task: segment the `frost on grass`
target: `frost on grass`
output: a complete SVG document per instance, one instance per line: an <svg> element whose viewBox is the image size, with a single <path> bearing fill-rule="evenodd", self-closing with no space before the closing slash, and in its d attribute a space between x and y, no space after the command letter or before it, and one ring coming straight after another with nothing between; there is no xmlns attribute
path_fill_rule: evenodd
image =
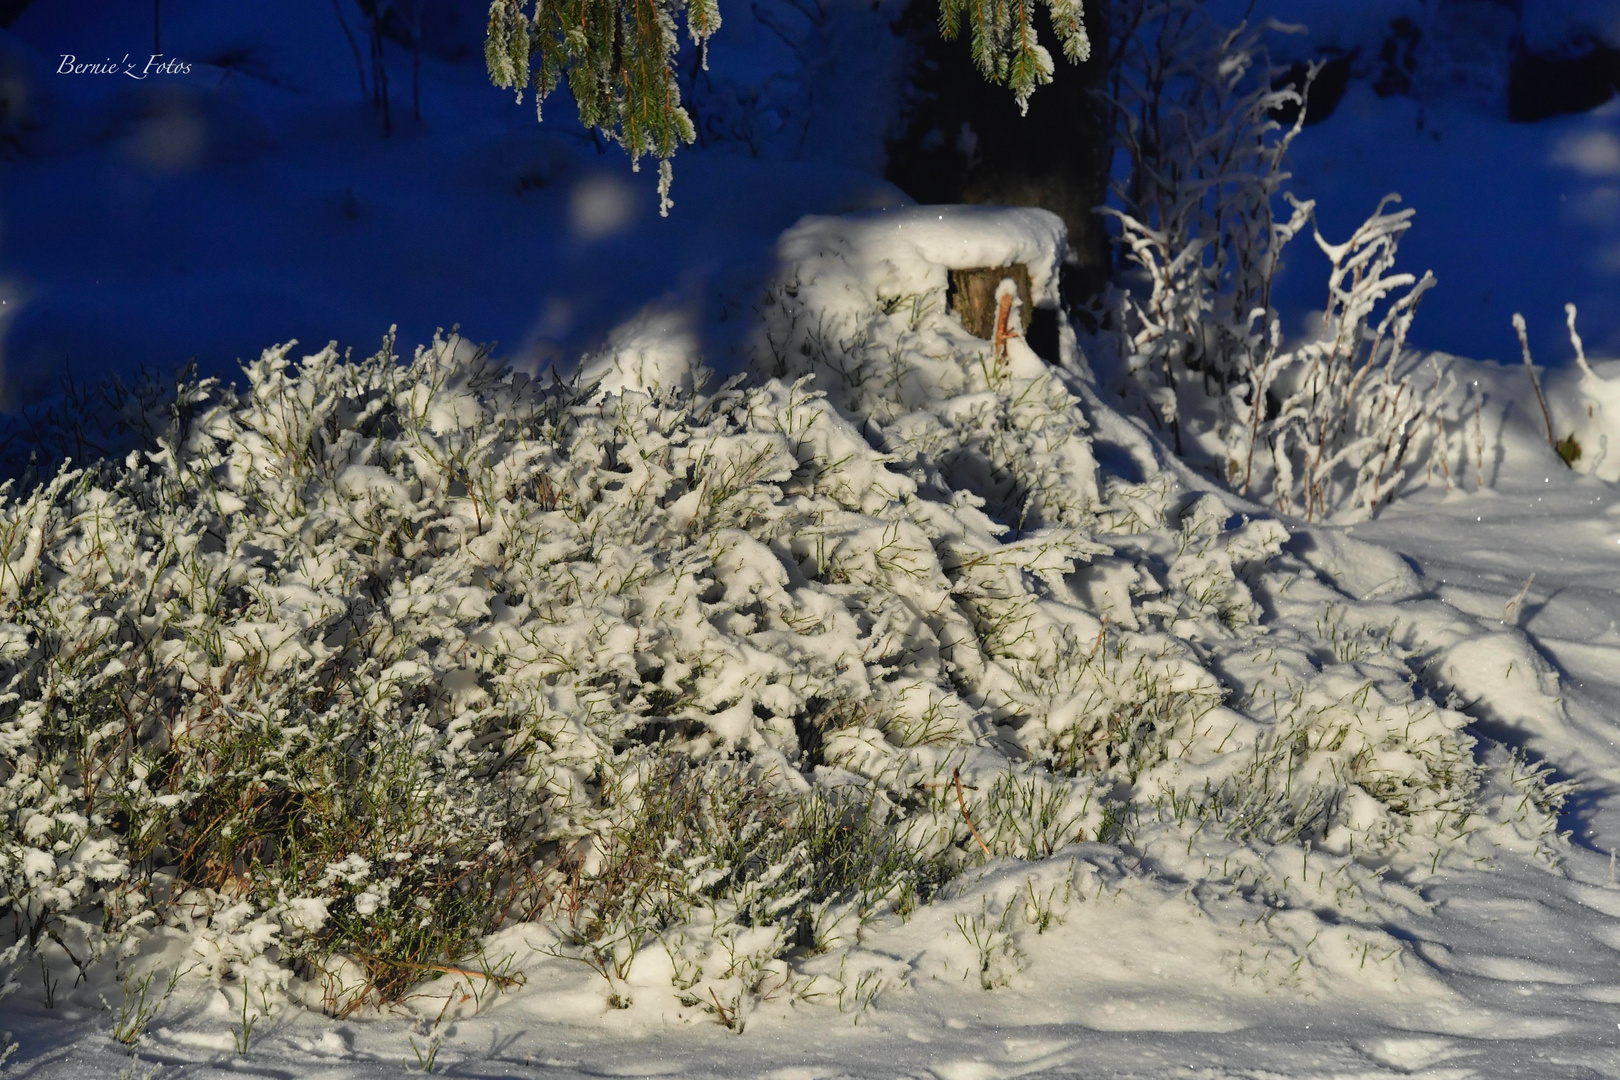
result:
<svg viewBox="0 0 1620 1080"><path fill-rule="evenodd" d="M330 347L293 365L284 346L246 367L243 388L187 383L147 447L93 473L70 469L0 506L0 744L0 897L13 934L3 958L10 974L117 970L130 986L144 941L183 941L188 972L221 981L270 1010L291 999L343 1015L407 1000L436 978L483 990L514 986L524 964L581 961L600 974L609 1005L652 991L737 1029L764 998L861 1004L904 975L858 959L870 928L971 887L963 874L992 859L1042 860L1080 841L1093 862L1130 852L1135 877L1303 920L1326 904L1353 918L1406 898L1400 883L1501 849L1547 850L1560 793L1521 760L1482 747L1434 693L1413 634L1379 607L1361 611L1285 552L1282 524L1233 518L1217 498L1099 476L1073 375L1045 366L1015 338L1000 357L945 315L940 255L889 246L861 218L810 220L784 242L788 266L764 310L756 378L710 391L616 391L525 380L444 339L402 364L389 351L352 364ZM1007 918L984 908L957 927L985 953L980 985L1001 985L1018 965ZM1002 221L1003 264L1026 245L1056 266L1052 223L1028 214ZM485 947L503 927L538 923L546 955L505 962ZM1032 897L1041 928L1057 916Z"/></svg>

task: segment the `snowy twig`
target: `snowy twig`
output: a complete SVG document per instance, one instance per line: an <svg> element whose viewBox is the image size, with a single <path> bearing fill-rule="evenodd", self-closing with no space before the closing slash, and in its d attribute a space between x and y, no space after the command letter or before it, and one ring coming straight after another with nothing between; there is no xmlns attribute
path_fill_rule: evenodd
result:
<svg viewBox="0 0 1620 1080"><path fill-rule="evenodd" d="M1521 313L1516 312L1513 317L1513 325L1521 344L1523 360L1533 389L1543 414L1549 446L1557 453L1557 439L1553 429L1548 408L1533 362L1527 335L1526 323Z"/></svg>

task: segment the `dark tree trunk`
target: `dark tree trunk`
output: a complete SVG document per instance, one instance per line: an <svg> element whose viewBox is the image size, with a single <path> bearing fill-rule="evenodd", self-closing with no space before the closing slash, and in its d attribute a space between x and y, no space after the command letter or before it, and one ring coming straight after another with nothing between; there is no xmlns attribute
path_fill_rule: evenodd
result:
<svg viewBox="0 0 1620 1080"><path fill-rule="evenodd" d="M905 30L914 46L902 132L889 143L888 178L921 203L968 203L1036 206L1056 212L1068 226L1071 261L1065 269L1065 291L1072 300L1084 299L1099 292L1110 274L1110 248L1103 220L1091 211L1107 197L1108 150L1102 108L1091 93L1103 86L1108 39L1108 0L1085 0L1085 24L1093 42L1093 57L1081 66L1064 60L1043 8L1036 15L1042 41L1053 54L1056 67L1053 82L1034 91L1027 115L1021 117L1010 90L988 83L971 62L966 28L955 41L942 41L937 30L938 0L912 0L905 17Z"/></svg>

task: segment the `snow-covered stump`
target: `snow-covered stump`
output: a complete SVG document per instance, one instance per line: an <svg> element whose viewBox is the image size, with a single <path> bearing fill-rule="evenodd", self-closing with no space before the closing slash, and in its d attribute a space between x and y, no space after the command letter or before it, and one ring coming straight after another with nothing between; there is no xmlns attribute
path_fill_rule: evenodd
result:
<svg viewBox="0 0 1620 1080"><path fill-rule="evenodd" d="M772 357L788 348L803 348L806 334L820 342L835 324L843 326L874 305L897 310L909 306L908 318L920 331L926 315L948 313L962 343L948 346L959 351L968 340L994 341L1002 310L996 292L1004 279L1014 282L1018 323L1023 329L1019 356L1068 365L1079 361L1074 335L1062 311L1060 276L1069 252L1065 223L1054 214L1039 209L966 206L930 206L833 218L808 217L784 234L778 246L782 268L777 291L795 312L788 321L768 316L761 350ZM786 371L790 360L778 360L773 367ZM863 377L847 372L840 381Z"/></svg>

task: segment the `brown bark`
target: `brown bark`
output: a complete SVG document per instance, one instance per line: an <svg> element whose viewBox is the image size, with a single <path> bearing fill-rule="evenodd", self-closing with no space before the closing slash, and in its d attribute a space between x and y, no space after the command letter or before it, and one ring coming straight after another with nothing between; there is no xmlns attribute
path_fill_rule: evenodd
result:
<svg viewBox="0 0 1620 1080"><path fill-rule="evenodd" d="M990 340L996 336L998 312L995 292L1005 278L1014 282L1021 305L1020 316L1022 323L1027 326L1033 309L1031 298L1031 278L1026 265L1016 264L1008 266L951 270L950 275L950 304L952 312L965 329L979 338Z"/></svg>

